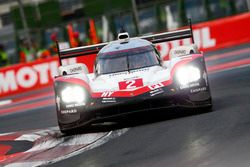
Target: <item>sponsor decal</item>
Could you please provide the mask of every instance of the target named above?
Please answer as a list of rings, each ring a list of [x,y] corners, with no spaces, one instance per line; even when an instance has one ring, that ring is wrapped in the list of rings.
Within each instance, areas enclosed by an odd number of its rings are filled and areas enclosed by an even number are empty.
[[[164,91],[160,88],[156,89],[155,89],[151,91],[150,92],[150,96],[152,97],[156,95],[164,93]]]
[[[126,75],[123,79],[126,81],[129,80],[138,79],[139,77],[140,76],[135,76],[127,78],[126,79]]]
[[[73,106],[77,107],[81,107],[87,105],[84,103],[78,103]]]
[[[105,91],[107,92],[103,92],[101,96],[102,97],[111,97],[111,95],[115,92],[109,91]]]
[[[70,69],[70,73],[75,73],[79,72],[83,70],[81,66],[77,67]]]
[[[109,77],[113,77],[116,76],[129,74],[128,71],[124,71],[124,72],[115,73],[111,74],[109,74]]]
[[[174,54],[185,55],[186,55],[186,50],[176,50],[175,49]]]
[[[148,68],[144,68],[132,70],[128,73],[131,74],[138,72],[142,72],[149,71],[150,68],[146,67]]]
[[[102,103],[115,103],[116,102],[116,98],[103,98],[102,101]]]
[[[147,87],[151,90],[157,89],[160,88],[165,86],[161,83],[160,83],[153,85]]]
[[[77,103],[75,104],[68,104],[67,103],[66,108],[68,108],[81,107],[87,105],[84,103]]]
[[[61,114],[70,114],[77,113],[77,110],[75,109],[69,109],[67,110],[61,110]]]
[[[202,88],[191,89],[190,92],[193,93],[197,93],[202,91],[206,91],[207,89],[207,87],[200,87]]]
[[[142,72],[149,71],[150,68],[147,67],[147,68],[136,69],[128,71],[119,72],[117,73],[109,74],[109,77],[119,76],[120,75],[124,75],[124,76],[139,72]]]
[[[187,85],[182,85],[181,84],[180,89],[184,89],[189,88],[200,86],[201,85],[197,82],[193,83],[191,83]]]

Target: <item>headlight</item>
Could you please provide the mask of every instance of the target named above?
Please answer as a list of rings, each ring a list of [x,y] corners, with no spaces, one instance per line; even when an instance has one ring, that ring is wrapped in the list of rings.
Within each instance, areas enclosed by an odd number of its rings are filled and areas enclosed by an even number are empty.
[[[86,102],[86,97],[87,99],[86,93],[84,89],[84,88],[77,86],[73,86],[75,87],[68,87],[64,88],[61,92],[62,101],[66,103],[73,103],[73,102],[77,103],[81,103]]]
[[[187,67],[182,67],[179,69],[178,69],[176,74],[177,78],[177,79],[181,85],[186,85],[192,82],[198,81],[201,77],[200,71],[199,68],[191,66],[185,66]]]

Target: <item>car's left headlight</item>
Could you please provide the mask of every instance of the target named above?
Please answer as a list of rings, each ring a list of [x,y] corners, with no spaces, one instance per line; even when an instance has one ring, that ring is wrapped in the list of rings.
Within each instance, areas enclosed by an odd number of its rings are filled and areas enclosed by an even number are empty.
[[[79,86],[71,86],[64,88],[61,92],[61,97],[63,102],[68,103],[82,103],[86,102],[87,98],[86,92],[85,92],[84,88],[83,88]]]
[[[192,82],[198,81],[201,77],[201,76],[200,72],[201,73],[199,68],[192,66],[184,66],[186,67],[182,67],[177,70],[176,74],[178,82],[182,85],[187,85]]]

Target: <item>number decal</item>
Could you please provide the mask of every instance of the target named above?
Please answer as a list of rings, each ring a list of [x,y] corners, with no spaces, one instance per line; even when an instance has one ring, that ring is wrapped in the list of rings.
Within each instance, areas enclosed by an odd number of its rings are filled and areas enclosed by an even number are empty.
[[[139,79],[130,80],[119,82],[119,88],[120,90],[127,89],[132,89],[143,86],[143,81],[141,78]]]
[[[130,80],[132,81],[126,81],[127,86],[126,89],[131,89],[136,88],[136,84],[135,86],[136,81],[134,80]]]

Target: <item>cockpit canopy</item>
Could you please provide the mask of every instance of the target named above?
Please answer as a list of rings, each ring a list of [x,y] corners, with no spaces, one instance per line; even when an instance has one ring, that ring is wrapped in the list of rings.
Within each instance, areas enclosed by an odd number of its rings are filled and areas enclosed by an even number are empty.
[[[153,46],[149,45],[147,46],[139,47],[130,49],[115,51],[111,52],[99,53],[96,62],[96,71],[97,75],[114,73],[133,70],[143,68],[159,65],[160,65],[160,59],[158,54],[156,50]]]

